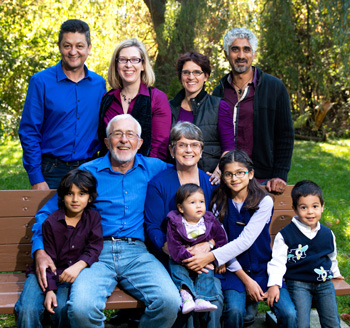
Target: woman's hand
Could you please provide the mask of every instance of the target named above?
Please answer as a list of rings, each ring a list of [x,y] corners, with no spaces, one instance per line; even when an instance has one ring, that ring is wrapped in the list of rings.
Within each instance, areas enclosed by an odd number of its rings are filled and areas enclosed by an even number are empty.
[[[215,259],[214,255],[210,252],[208,253],[202,254],[198,254],[190,258],[184,260],[183,263],[188,269],[198,272],[200,271],[209,264],[215,260]]]

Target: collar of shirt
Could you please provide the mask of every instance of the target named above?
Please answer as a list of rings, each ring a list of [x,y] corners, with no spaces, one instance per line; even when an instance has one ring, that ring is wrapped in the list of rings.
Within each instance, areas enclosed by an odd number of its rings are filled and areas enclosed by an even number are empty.
[[[252,65],[254,72],[253,81],[250,83],[248,84],[252,84],[254,86],[254,90],[256,89],[257,83],[257,69],[253,66]],[[231,87],[232,85],[233,78],[232,75],[232,71],[231,71],[227,78],[227,82],[228,82]]]
[[[66,79],[69,80],[70,80],[66,75],[63,70],[62,67],[62,59],[56,66],[57,77],[57,81],[59,82]],[[91,80],[91,75],[90,77],[89,71],[86,65],[84,63],[84,67],[85,77],[82,79],[87,79]]]
[[[103,170],[109,169],[111,173],[120,174],[124,174],[113,170],[111,166],[110,157],[110,152],[108,151],[104,157],[102,157],[100,162],[98,162],[96,168],[98,173],[99,172]],[[134,158],[134,162],[133,166],[127,173],[133,170],[137,167],[139,166],[143,168],[145,168],[144,164],[141,160],[140,154],[136,154]]]
[[[320,222],[317,222],[317,225],[315,229],[313,230],[312,231],[310,226],[304,224],[298,220],[296,216],[294,217],[293,217],[292,221],[303,234],[309,238],[312,239],[316,236],[318,231],[320,230],[321,226],[320,227]]]

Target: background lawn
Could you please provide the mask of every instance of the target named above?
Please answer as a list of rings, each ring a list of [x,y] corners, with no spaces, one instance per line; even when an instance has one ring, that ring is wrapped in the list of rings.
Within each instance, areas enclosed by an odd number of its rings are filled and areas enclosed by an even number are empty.
[[[349,263],[350,245],[350,225],[349,221],[350,217],[350,194],[349,190],[350,174],[350,140],[345,140],[332,140],[325,143],[319,143],[303,141],[296,141],[292,161],[292,167],[288,179],[288,184],[294,184],[298,181],[305,179],[309,179],[314,181],[322,187],[324,193],[325,203],[325,208],[321,222],[331,228],[335,234],[337,239],[338,259],[341,273],[345,278],[348,283],[350,283],[350,267]],[[22,152],[20,144],[18,140],[6,141],[0,145],[0,190],[19,189],[30,189],[30,185],[26,173],[23,168],[22,163]],[[350,313],[350,295],[337,297],[339,313]],[[0,316],[0,327],[14,327],[14,321],[13,316]],[[264,305],[260,309],[265,310]],[[350,324],[350,320],[346,323]]]

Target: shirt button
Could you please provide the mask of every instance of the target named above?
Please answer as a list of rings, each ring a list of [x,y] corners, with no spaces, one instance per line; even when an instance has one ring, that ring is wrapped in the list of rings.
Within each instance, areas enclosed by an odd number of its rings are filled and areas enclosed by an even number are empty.
[[[125,191],[125,194],[127,194],[127,191]]]
[[[72,245],[72,249],[73,248],[76,246]]]
[[[128,209],[127,205],[126,208],[127,209]]]
[[[79,136],[79,134],[76,135]]]
[[[77,117],[77,119],[80,119],[80,117]]]
[[[78,99],[78,102],[80,102],[80,99]]]
[[[70,263],[72,263],[71,259],[69,262]]]

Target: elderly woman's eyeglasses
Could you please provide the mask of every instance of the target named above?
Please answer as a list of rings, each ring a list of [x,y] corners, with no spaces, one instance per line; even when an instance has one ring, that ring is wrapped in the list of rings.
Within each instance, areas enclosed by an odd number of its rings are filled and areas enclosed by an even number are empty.
[[[203,74],[203,71],[197,70],[192,71],[186,70],[182,70],[182,75],[187,77],[191,75],[192,74],[194,75],[192,76],[198,77]]]
[[[139,136],[135,132],[131,131],[124,132],[117,130],[112,132],[107,136],[109,137],[111,136],[116,139],[122,139],[124,135],[128,140],[132,140],[138,138]]]
[[[223,176],[225,180],[232,180],[233,177],[242,178],[248,173],[248,169],[247,171],[239,171],[235,173],[228,172],[224,172]]]
[[[193,150],[200,150],[201,148],[201,143],[197,142],[192,142],[194,143],[189,144],[182,142],[177,142],[176,144],[177,148],[182,149],[180,150],[185,150],[189,147]]]
[[[129,58],[120,57],[116,58],[116,60],[118,63],[124,64],[127,64],[128,60],[131,64],[137,64],[144,60],[141,58],[136,58],[138,57]]]

